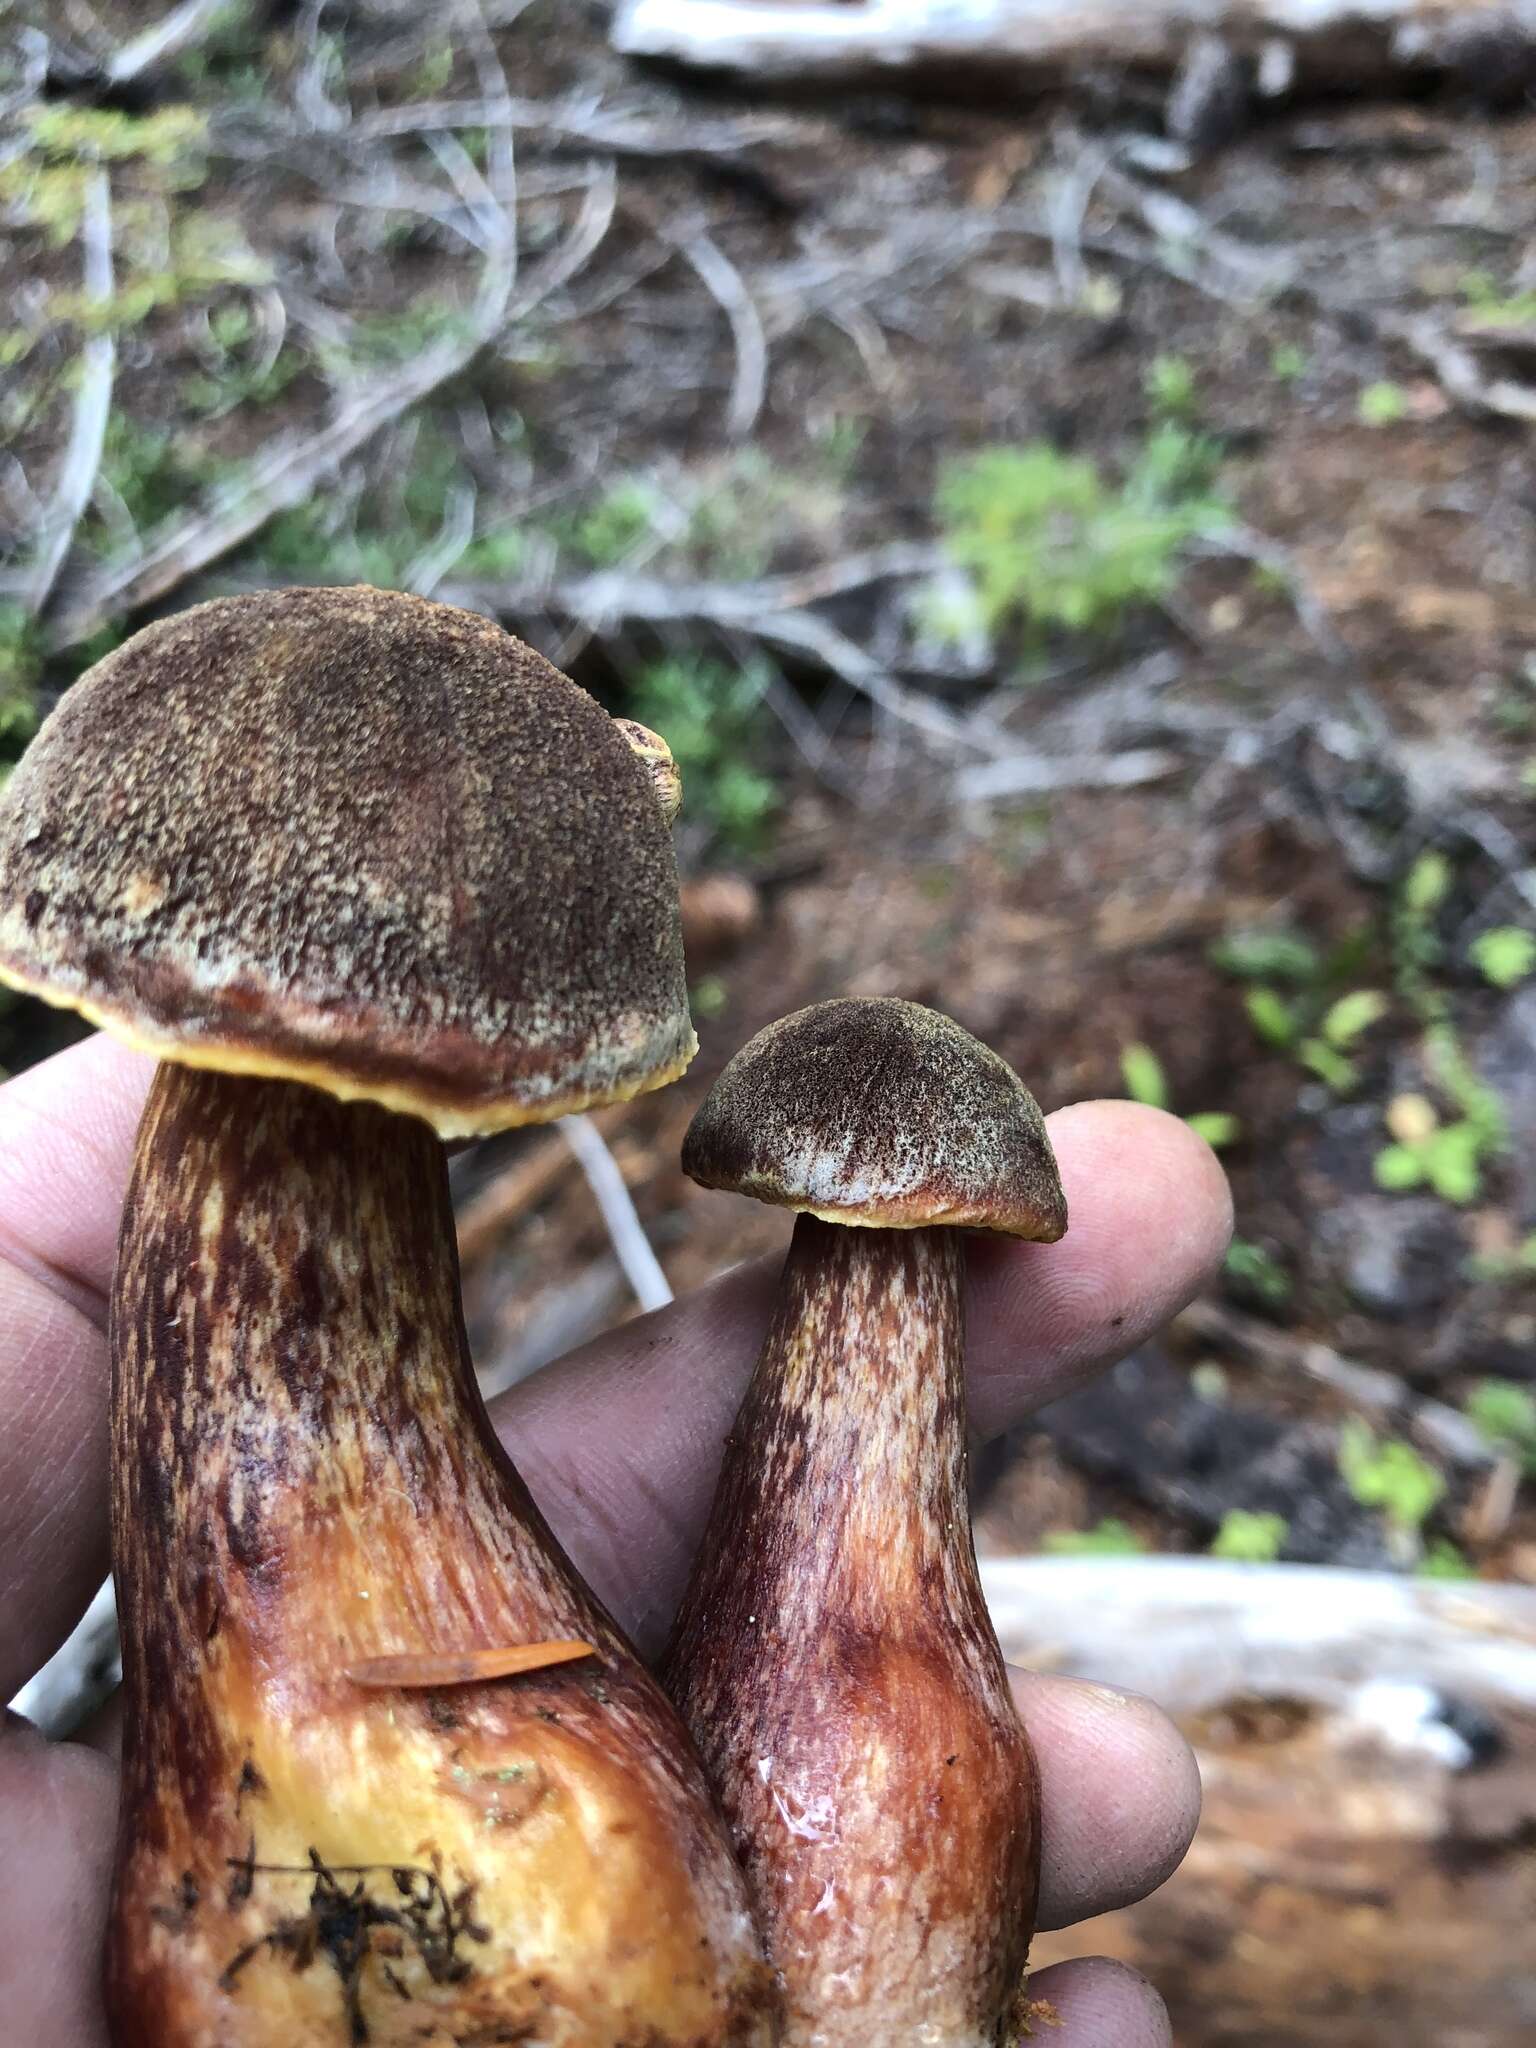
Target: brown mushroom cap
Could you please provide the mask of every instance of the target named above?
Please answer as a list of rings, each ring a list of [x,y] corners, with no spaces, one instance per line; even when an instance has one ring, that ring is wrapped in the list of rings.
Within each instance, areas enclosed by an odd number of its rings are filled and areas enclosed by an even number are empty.
[[[676,1078],[697,1046],[687,1011],[674,853],[647,766],[602,707],[535,652],[481,616],[408,596],[361,588],[280,591],[217,600],[148,627],[99,664],[64,696],[0,796],[0,980],[82,1013],[158,1057],[234,1072],[288,1078],[423,1116],[446,1136],[491,1130],[629,1096]]]
[[[729,1062],[692,1122],[683,1147],[683,1167],[696,1181],[849,1225],[907,1228],[947,1225],[980,1228],[1040,1241],[1054,1241],[1066,1230],[1066,1205],[1040,1108],[1007,1063],[946,1016],[900,999],[839,999],[802,1010],[758,1032]]]

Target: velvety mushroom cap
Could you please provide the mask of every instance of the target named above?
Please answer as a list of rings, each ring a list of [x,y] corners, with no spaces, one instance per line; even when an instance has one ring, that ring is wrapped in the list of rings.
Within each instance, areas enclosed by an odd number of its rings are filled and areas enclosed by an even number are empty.
[[[539,1120],[662,1085],[684,1070],[696,1045],[687,1011],[675,857],[647,764],[599,705],[534,651],[478,615],[403,595],[361,588],[281,591],[217,600],[146,628],[67,692],[0,795],[0,979],[82,1013],[156,1056],[225,1071],[288,1078],[420,1115],[451,1136]]]
[[[772,1024],[749,1041],[728,1064],[693,1120],[683,1147],[683,1167],[696,1181],[849,1225],[906,1228],[948,1225],[985,1229],[1039,1241],[1057,1240],[1066,1228],[1066,1205],[1040,1109],[1008,1064],[946,1016],[899,999],[841,999],[818,1004]]]

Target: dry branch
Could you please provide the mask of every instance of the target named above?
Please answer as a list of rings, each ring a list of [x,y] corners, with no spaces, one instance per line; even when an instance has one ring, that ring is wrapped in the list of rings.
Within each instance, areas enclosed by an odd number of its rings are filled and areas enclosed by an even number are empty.
[[[154,71],[195,44],[211,25],[224,6],[224,0],[184,0],[181,4],[117,48],[103,65],[103,79],[109,85],[119,88]]]
[[[100,466],[111,406],[116,354],[111,326],[104,317],[100,331],[90,335],[83,346],[70,436],[57,485],[24,599],[34,617],[43,610],[72,545],[78,523],[88,507]],[[88,304],[105,315],[113,294],[113,230],[110,187],[106,170],[97,166],[85,180],[81,225],[83,295]]]
[[[892,720],[921,731],[947,746],[991,756],[1009,743],[984,723],[959,719],[934,700],[898,681],[888,667],[807,606],[812,599],[889,574],[914,573],[919,562],[933,562],[932,551],[891,549],[883,570],[876,555],[855,558],[849,583],[840,584],[836,565],[801,578],[779,577],[737,584],[705,582],[675,583],[614,571],[521,589],[497,585],[458,585],[449,594],[459,601],[516,621],[541,618],[575,623],[592,632],[612,634],[625,627],[701,626],[796,654],[841,680]]]
[[[559,1129],[586,1178],[626,1278],[642,1310],[649,1312],[670,1304],[673,1292],[646,1234],[623,1175],[597,1124],[585,1115],[578,1114],[559,1119]]]
[[[854,0],[854,4],[761,0],[621,0],[612,30],[615,47],[626,55],[727,73],[761,86],[785,85],[877,89],[924,78],[998,97],[1047,87],[1091,66],[1172,77],[1198,38],[1214,35],[1253,67],[1256,85],[1377,84],[1396,75],[1457,72],[1500,94],[1518,86],[1512,74],[1536,55],[1536,4],[1531,0]]]
[[[1442,1459],[1472,1471],[1494,1466],[1497,1457],[1485,1437],[1470,1420],[1445,1403],[1419,1395],[1398,1376],[1347,1358],[1325,1343],[1295,1336],[1253,1317],[1241,1314],[1213,1301],[1201,1300],[1189,1305],[1179,1318],[1180,1327],[1233,1350],[1270,1370],[1304,1376],[1335,1391],[1351,1406],[1379,1421],[1406,1428]]]

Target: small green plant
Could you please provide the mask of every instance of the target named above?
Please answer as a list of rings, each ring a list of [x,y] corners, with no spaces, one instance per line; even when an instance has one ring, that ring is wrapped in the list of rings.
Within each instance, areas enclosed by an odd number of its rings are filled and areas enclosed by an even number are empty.
[[[1473,963],[1490,985],[1503,990],[1512,989],[1527,978],[1536,967],[1536,935],[1522,927],[1507,926],[1486,930],[1473,941],[1470,952]]]
[[[1210,1549],[1211,1556],[1236,1562],[1253,1563],[1272,1563],[1279,1558],[1289,1533],[1286,1517],[1273,1513],[1230,1510],[1225,1516]]]
[[[970,578],[975,621],[935,617],[935,630],[957,637],[972,622],[991,632],[1039,633],[1053,629],[1099,635],[1114,632],[1129,611],[1170,595],[1189,544],[1230,524],[1231,510],[1211,488],[1220,453],[1215,444],[1167,421],[1150,434],[1118,485],[1086,458],[1067,455],[1045,443],[991,449],[950,468],[941,482],[937,516],[949,553]]]
[[[1495,326],[1514,327],[1536,324],[1536,292],[1528,291],[1507,292],[1487,271],[1471,270],[1462,277],[1460,289],[1461,296],[1470,313],[1480,322]]]
[[[1474,1579],[1477,1575],[1475,1569],[1457,1545],[1446,1537],[1437,1537],[1431,1541],[1415,1569],[1415,1574],[1418,1578],[1431,1581],[1464,1581]]]
[[[1132,1556],[1145,1554],[1146,1545],[1125,1522],[1116,1518],[1104,1518],[1092,1529],[1084,1531],[1059,1530],[1047,1532],[1043,1540],[1043,1548],[1048,1554],[1062,1556]]]
[[[36,686],[41,663],[35,626],[22,605],[0,602],[0,787],[4,782],[36,728],[38,719]]]
[[[1428,979],[1443,960],[1445,950],[1436,923],[1453,885],[1454,871],[1448,858],[1436,848],[1426,848],[1415,858],[1395,896],[1389,918],[1391,946],[1398,989],[1425,1020],[1439,1016],[1444,1004]]]
[[[1270,373],[1283,382],[1292,383],[1304,376],[1309,366],[1309,360],[1304,350],[1296,343],[1279,343],[1270,351]]]
[[[813,439],[805,460],[792,466],[776,462],[761,449],[747,447],[734,456],[693,503],[683,544],[686,556],[699,573],[732,581],[747,580],[767,574],[788,538],[813,548],[827,548],[845,520],[848,477],[858,449],[850,428]]]
[[[1161,1063],[1149,1047],[1139,1043],[1126,1046],[1122,1051],[1120,1061],[1123,1079],[1131,1099],[1146,1106],[1166,1110],[1170,1107],[1170,1094],[1165,1072]]]
[[[1506,1380],[1490,1378],[1481,1382],[1466,1399],[1463,1411],[1489,1442],[1497,1448],[1517,1458],[1528,1475],[1536,1475],[1536,1397],[1529,1388]]]
[[[1338,1446],[1338,1467],[1347,1487],[1359,1505],[1384,1512],[1395,1547],[1406,1556],[1415,1556],[1419,1551],[1423,1526],[1445,1495],[1445,1479],[1409,1443],[1397,1438],[1378,1439],[1367,1423],[1351,1417],[1341,1427]]]
[[[1316,999],[1289,1001],[1267,985],[1251,989],[1245,997],[1245,1007],[1256,1034],[1268,1044],[1290,1055],[1337,1095],[1349,1095],[1359,1083],[1360,1069],[1351,1053],[1366,1033],[1387,1014],[1387,999],[1376,990],[1356,990],[1320,1009]]]
[[[626,710],[666,739],[683,777],[684,818],[703,822],[723,845],[738,853],[749,853],[759,846],[778,799],[776,784],[753,763],[761,757],[762,698],[769,678],[764,670],[750,667],[738,673],[708,661],[676,659],[645,669],[631,685]]]
[[[1211,946],[1209,956],[1213,964],[1232,977],[1245,981],[1313,984],[1323,978],[1324,962],[1318,948],[1305,934],[1287,927],[1242,929],[1226,934]]]
[[[1194,372],[1187,359],[1179,355],[1161,354],[1152,361],[1145,374],[1144,389],[1153,410],[1164,419],[1189,420],[1196,410],[1196,386]]]
[[[1121,1055],[1122,1075],[1130,1098],[1146,1106],[1166,1110],[1171,1109],[1171,1095],[1165,1071],[1155,1053],[1144,1044],[1132,1044],[1123,1049]],[[1216,1150],[1235,1143],[1241,1135],[1241,1122],[1229,1113],[1201,1112],[1185,1117],[1186,1124]]]
[[[1245,1296],[1272,1312],[1283,1310],[1291,1300],[1294,1289],[1291,1277],[1277,1259],[1261,1244],[1238,1237],[1233,1239],[1224,1261],[1224,1271],[1235,1292]]]
[[[1466,1261],[1468,1277],[1481,1282],[1503,1284],[1536,1278],[1536,1233],[1530,1233],[1513,1249],[1475,1254]]]
[[[1326,957],[1304,933],[1283,927],[1234,931],[1215,943],[1209,953],[1214,964],[1235,979],[1249,983],[1243,1002],[1253,1030],[1264,1043],[1289,1056],[1338,1095],[1349,1095],[1360,1082],[1360,1068],[1354,1055],[1366,1034],[1388,1013],[1387,997],[1373,989],[1338,990],[1340,982],[1357,970],[1363,948],[1358,938],[1349,939]]]
[[[1366,386],[1360,393],[1358,404],[1358,416],[1363,425],[1374,428],[1384,428],[1401,422],[1407,415],[1409,408],[1408,398],[1401,386],[1389,381],[1379,381]]]
[[[229,465],[218,466],[187,433],[142,423],[121,412],[114,412],[108,422],[100,471],[117,511],[117,519],[134,531],[119,536],[93,516],[82,528],[83,538],[99,552],[110,553],[120,544],[134,545],[134,534],[184,509],[188,500],[216,478],[229,475]]]
[[[1487,1164],[1508,1148],[1508,1130],[1501,1103],[1472,1067],[1449,1024],[1435,1022],[1424,1034],[1428,1068],[1458,1113],[1451,1121],[1442,1121],[1430,1105],[1421,1129],[1402,1134],[1375,1157],[1374,1178],[1387,1192],[1403,1192],[1427,1186],[1442,1200],[1463,1207],[1479,1197]]]
[[[551,522],[551,528],[559,542],[593,568],[612,569],[627,560],[654,535],[660,508],[654,487],[641,478],[623,478],[606,489],[595,501],[573,515]]]

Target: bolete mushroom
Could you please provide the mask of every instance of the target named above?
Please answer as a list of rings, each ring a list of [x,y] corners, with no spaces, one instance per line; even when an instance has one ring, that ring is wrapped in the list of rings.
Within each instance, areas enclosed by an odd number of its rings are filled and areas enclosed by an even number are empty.
[[[275,592],[217,601],[147,628],[68,691],[0,798],[0,975],[160,1056],[132,1168],[111,1303],[113,1539],[124,1643],[124,1796],[108,1941],[108,2018],[118,2048],[310,2048],[310,2044],[754,2044],[771,2039],[766,1970],[726,1835],[678,1717],[573,1571],[492,1432],[468,1364],[442,1138],[530,1122],[662,1085],[691,1057],[671,842],[646,763],[597,704],[539,656],[481,617],[408,597],[358,589]]]
[[[949,1019],[906,1001],[823,1002],[768,1027],[732,1058],[690,1126],[682,1158],[694,1180],[799,1210],[771,1328],[731,1435],[701,1554],[681,1609],[663,1675],[702,1751],[744,1860],[785,2004],[784,2048],[996,2048],[1015,2042],[1038,1884],[1038,1777],[979,1585],[967,1505],[962,1259],[966,1228],[1053,1241],[1066,1229],[1065,1203],[1040,1111],[1009,1066]]]

